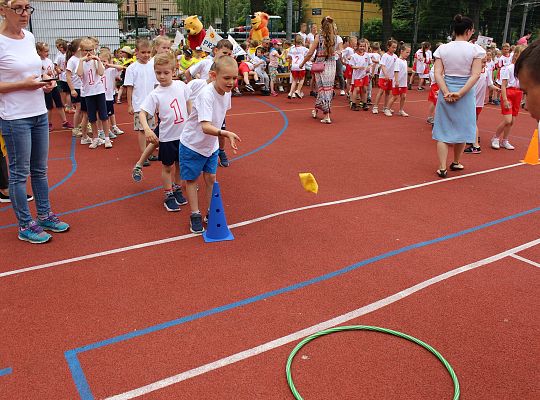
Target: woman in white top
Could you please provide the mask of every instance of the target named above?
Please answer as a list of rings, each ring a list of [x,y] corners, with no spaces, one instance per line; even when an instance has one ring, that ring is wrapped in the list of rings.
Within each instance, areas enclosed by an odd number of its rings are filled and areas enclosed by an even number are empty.
[[[49,77],[41,74],[41,59],[37,53],[33,34],[24,30],[34,9],[29,4],[28,0],[0,0],[0,14],[3,18],[0,28],[0,124],[9,159],[9,185],[10,197],[19,227],[19,239],[35,243],[44,243],[52,237],[43,230],[58,232],[66,231],[70,225],[60,221],[50,210],[47,170],[49,135],[47,112],[43,93],[51,91],[55,85],[54,81],[43,82]],[[28,208],[26,187],[28,176],[32,176],[31,182],[36,202],[38,218],[35,222]]]
[[[443,178],[447,177],[447,168],[448,144],[454,144],[454,159],[450,166],[452,171],[465,169],[460,161],[466,143],[474,143],[476,134],[475,95],[473,88],[480,77],[485,50],[480,47],[468,42],[474,31],[474,26],[471,19],[457,14],[453,20],[455,40],[449,43],[439,46],[434,54],[435,60],[435,79],[440,89],[436,108],[433,132],[432,138],[437,141],[437,151],[439,162],[437,173],[439,177]]]

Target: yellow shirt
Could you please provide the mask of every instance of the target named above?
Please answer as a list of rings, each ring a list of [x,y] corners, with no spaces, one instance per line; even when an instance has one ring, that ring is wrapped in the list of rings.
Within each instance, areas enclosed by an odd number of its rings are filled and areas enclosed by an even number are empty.
[[[185,71],[191,66],[195,64],[200,61],[200,60],[194,57],[193,57],[189,60],[186,59],[185,56],[186,55],[182,55],[179,61],[179,66],[180,70]]]

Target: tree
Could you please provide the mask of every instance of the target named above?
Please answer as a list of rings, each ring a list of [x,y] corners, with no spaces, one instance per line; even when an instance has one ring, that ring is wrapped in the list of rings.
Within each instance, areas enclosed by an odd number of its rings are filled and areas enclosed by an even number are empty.
[[[263,11],[266,12],[268,8],[266,2],[263,0],[250,0],[251,12],[252,14],[259,11]]]
[[[176,0],[179,9],[183,14],[188,15],[198,15],[204,26],[213,25],[216,18],[223,18],[223,1],[209,0]]]

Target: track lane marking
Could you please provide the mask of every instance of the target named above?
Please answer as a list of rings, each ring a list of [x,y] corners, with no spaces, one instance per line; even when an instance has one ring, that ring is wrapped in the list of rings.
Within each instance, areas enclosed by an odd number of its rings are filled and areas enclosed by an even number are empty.
[[[106,398],[109,400],[125,400],[135,398],[166,387],[227,366],[258,355],[302,339],[323,330],[340,325],[375,311],[410,296],[416,292],[460,274],[497,261],[507,257],[515,257],[515,253],[540,244],[540,238],[532,241],[483,259],[460,267],[436,276],[382,299],[339,316],[263,344],[181,373],[129,391]]]
[[[288,214],[319,208],[360,201],[424,187],[466,178],[490,173],[524,165],[523,163],[517,163],[508,165],[447,178],[430,181],[419,184],[383,191],[361,196],[326,202],[280,211],[229,225],[231,229],[249,225]],[[200,236],[192,233],[122,247],[56,261],[13,270],[0,273],[1,278],[72,263],[129,251],[154,246],[180,241]]]
[[[513,254],[509,256],[511,257],[536,267],[540,268],[540,263],[537,263],[533,261],[523,257],[516,254]]]

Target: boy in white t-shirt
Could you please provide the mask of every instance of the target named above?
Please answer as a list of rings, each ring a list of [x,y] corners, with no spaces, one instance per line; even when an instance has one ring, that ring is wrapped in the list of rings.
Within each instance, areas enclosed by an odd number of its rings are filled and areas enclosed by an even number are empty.
[[[116,136],[125,133],[116,125],[116,120],[114,106],[114,100],[116,83],[120,76],[123,69],[122,65],[113,64],[111,51],[102,49],[99,56],[105,68],[105,72],[102,78],[105,88],[105,93],[107,109],[107,113],[109,118],[110,127],[109,137],[113,140]],[[104,137],[104,132],[102,131],[103,135]]]
[[[394,72],[392,88],[392,94],[393,96],[390,100],[384,113],[386,116],[391,117],[392,115],[391,107],[396,100],[400,97],[400,104],[399,115],[405,117],[409,116],[404,110],[404,105],[406,100],[407,90],[408,67],[407,60],[410,54],[411,50],[410,46],[406,45],[402,45],[400,49],[400,55],[394,64]]]
[[[362,108],[364,111],[368,111],[367,98],[367,93],[366,89],[369,84],[369,76],[368,71],[371,64],[371,59],[370,54],[366,52],[367,48],[366,42],[362,40],[358,44],[355,52],[349,60],[349,65],[351,66],[352,70],[353,91],[350,97],[350,106],[352,111],[358,111]]]
[[[289,49],[288,56],[290,60],[292,81],[291,84],[290,91],[288,95],[289,100],[293,97],[302,98],[303,96],[302,92],[302,88],[304,81],[306,72],[304,67],[300,68],[300,64],[303,60],[308,51],[308,50],[303,44],[304,40],[301,35],[296,35],[295,40],[295,46]]]
[[[394,64],[398,57],[395,53],[398,45],[397,41],[390,39],[387,43],[387,52],[382,55],[380,62],[379,80],[378,82],[379,90],[376,96],[372,111],[374,115],[378,113],[378,106],[383,93],[384,95],[384,102],[383,113],[387,108],[387,104],[391,99],[392,84],[394,73]]]
[[[139,118],[139,114],[141,110],[140,106],[144,100],[154,88],[157,83],[152,65],[149,62],[151,55],[151,43],[146,39],[138,39],[136,45],[136,52],[137,60],[127,68],[124,81],[124,85],[127,89],[128,113],[134,116],[134,129],[138,134],[139,149],[142,154],[146,148],[146,138],[144,132],[144,128],[141,123]],[[148,116],[147,120],[148,124],[153,130],[156,126],[154,116]],[[149,161],[145,160],[142,166],[150,166]]]
[[[191,110],[191,104],[189,100],[189,90],[186,84],[179,80],[173,81],[173,77],[176,63],[174,55],[169,52],[155,55],[153,64],[156,78],[159,84],[147,97],[141,105],[140,118],[147,140],[154,144],[158,144],[158,138],[147,123],[147,117],[158,113],[160,117],[159,128],[159,159],[162,164],[162,180],[165,193],[164,206],[166,210],[171,212],[180,211],[180,205],[188,204],[182,192],[179,180],[179,174],[174,172],[179,169],[179,140],[186,120]]]
[[[235,133],[217,128],[222,126],[227,110],[231,108],[231,91],[235,86],[238,70],[236,61],[231,57],[221,57],[215,61],[215,71],[209,72],[213,82],[202,89],[199,96],[194,101],[192,110],[184,127],[180,140],[180,177],[186,181],[187,196],[191,207],[190,230],[194,233],[200,233],[204,232],[203,222],[199,207],[196,181],[202,172],[206,184],[207,196],[209,207],[212,194],[213,185],[216,179],[219,146],[218,137],[228,138],[235,153],[237,149],[236,141],[240,139]]]

